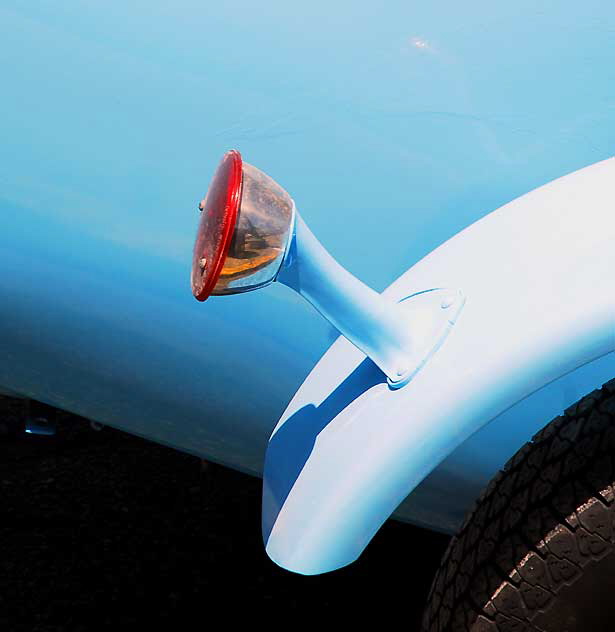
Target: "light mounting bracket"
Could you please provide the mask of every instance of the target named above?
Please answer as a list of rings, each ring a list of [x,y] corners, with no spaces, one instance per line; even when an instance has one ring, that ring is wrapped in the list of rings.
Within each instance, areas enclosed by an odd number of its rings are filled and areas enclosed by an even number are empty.
[[[368,356],[385,373],[390,388],[399,388],[407,384],[436,351],[446,338],[466,301],[461,291],[444,288],[432,288],[395,302],[376,292],[350,273],[333,258],[316,238],[298,213],[295,228],[288,252],[276,280],[294,290],[306,299],[345,337]]]

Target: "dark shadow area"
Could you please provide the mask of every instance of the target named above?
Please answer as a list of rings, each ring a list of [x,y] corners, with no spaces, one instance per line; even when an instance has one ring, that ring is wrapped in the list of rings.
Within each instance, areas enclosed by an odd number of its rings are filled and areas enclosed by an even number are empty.
[[[388,521],[357,563],[326,576],[299,577],[276,567],[263,551],[260,528],[261,481],[222,467],[202,463],[197,458],[106,428],[96,433],[84,420],[56,411],[57,436],[53,437],[9,433],[0,438],[0,628],[5,632],[119,630],[153,624],[175,630],[206,627],[220,618],[229,624],[241,624],[240,613],[265,623],[285,615],[343,617],[347,621],[370,614],[393,617],[409,630],[416,630],[429,587],[448,538],[407,525]],[[0,397],[0,415],[15,414]]]
[[[267,541],[280,510],[309,457],[319,434],[333,419],[359,396],[373,386],[386,381],[384,374],[370,359],[366,358],[318,407],[311,405],[301,408],[284,423],[271,439],[266,452],[264,469],[266,486],[263,496],[263,509],[262,524],[263,542]]]

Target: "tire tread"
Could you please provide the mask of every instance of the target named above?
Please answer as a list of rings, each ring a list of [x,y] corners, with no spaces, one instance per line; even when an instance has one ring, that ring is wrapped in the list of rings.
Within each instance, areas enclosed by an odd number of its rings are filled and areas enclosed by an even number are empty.
[[[540,629],[536,619],[548,609],[562,587],[574,583],[589,562],[598,560],[612,550],[614,541],[613,525],[615,512],[615,470],[613,459],[615,450],[615,378],[568,408],[536,434],[508,461],[487,486],[466,518],[458,534],[451,540],[432,585],[422,627],[423,632],[503,632]]]

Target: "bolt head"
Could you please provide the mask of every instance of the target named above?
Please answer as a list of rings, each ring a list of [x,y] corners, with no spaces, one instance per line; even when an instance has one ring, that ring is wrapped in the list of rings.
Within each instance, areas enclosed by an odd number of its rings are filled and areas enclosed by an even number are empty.
[[[444,309],[448,309],[455,302],[456,298],[455,296],[451,295],[444,297],[441,302],[441,308]]]

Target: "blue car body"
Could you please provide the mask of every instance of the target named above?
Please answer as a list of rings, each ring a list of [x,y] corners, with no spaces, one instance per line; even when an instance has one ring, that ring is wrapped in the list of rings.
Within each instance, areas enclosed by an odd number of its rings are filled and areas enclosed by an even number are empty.
[[[258,292],[198,304],[190,294],[189,272],[198,203],[221,154],[232,146],[284,185],[321,241],[351,271],[380,292],[438,246],[495,209],[544,184],[613,155],[615,144],[615,8],[608,2],[470,2],[311,3],[300,8],[288,3],[118,2],[7,2],[0,7],[2,173],[0,189],[0,390],[31,397],[244,471],[261,475],[269,435],[306,377],[338,333],[289,290],[276,283]],[[435,468],[397,508],[396,517],[452,533],[483,486],[516,450],[556,414],[615,374],[615,349],[604,342],[601,351],[536,388],[527,388],[485,425],[449,452],[440,454]],[[587,227],[603,244],[613,224]],[[612,277],[611,258],[605,258],[604,274]],[[602,288],[594,273],[585,280]]]

